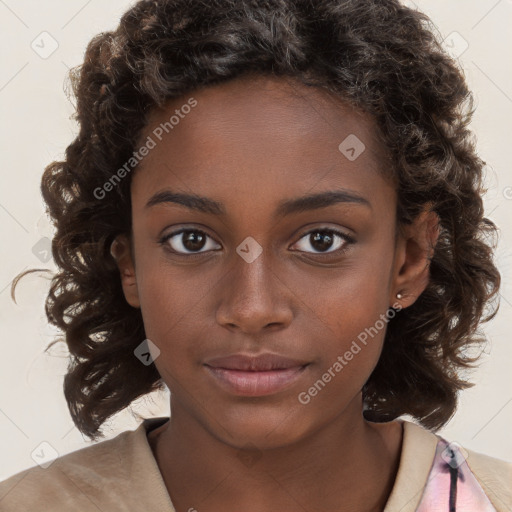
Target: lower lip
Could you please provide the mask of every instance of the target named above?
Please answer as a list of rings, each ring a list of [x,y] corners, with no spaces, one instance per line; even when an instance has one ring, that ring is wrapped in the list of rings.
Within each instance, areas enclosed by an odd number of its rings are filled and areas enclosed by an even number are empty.
[[[244,396],[263,396],[276,393],[285,389],[300,378],[307,366],[297,367],[285,369],[268,371],[247,371],[235,370],[213,367],[206,365],[205,366],[212,376],[213,375],[222,388],[233,394]]]

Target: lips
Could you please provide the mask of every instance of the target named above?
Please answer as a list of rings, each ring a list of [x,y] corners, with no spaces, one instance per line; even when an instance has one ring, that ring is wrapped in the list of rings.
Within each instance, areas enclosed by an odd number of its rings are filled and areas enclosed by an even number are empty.
[[[229,356],[209,360],[204,366],[217,384],[225,391],[233,395],[252,397],[268,395],[283,391],[293,385],[304,374],[310,363],[274,354],[264,353],[257,356],[241,354],[234,354]]]
[[[308,362],[289,358],[275,354],[269,353],[263,353],[256,356],[241,354],[235,354],[225,357],[221,357],[209,360],[204,364],[214,368],[221,368],[230,370],[251,371],[263,371],[280,370],[294,368],[304,367]]]

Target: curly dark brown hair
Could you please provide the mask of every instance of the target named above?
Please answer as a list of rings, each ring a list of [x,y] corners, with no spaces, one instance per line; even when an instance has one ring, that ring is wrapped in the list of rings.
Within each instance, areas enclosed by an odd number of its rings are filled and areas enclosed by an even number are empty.
[[[97,192],[132,155],[151,109],[206,84],[216,84],[252,73],[294,78],[311,87],[321,87],[375,118],[381,139],[389,149],[398,198],[397,227],[410,223],[428,202],[440,218],[440,234],[430,265],[430,283],[416,301],[389,321],[380,360],[363,389],[366,418],[375,421],[387,421],[407,413],[428,429],[439,430],[455,412],[459,391],[474,384],[462,378],[463,371],[474,367],[479,355],[470,355],[470,348],[481,348],[486,339],[477,326],[493,318],[499,307],[500,274],[492,261],[498,227],[483,215],[483,161],[477,156],[474,138],[468,127],[474,111],[473,97],[457,64],[445,53],[432,21],[423,13],[406,7],[394,0],[142,0],[125,12],[116,30],[97,34],[88,44],[83,64],[70,70],[69,77],[77,101],[75,118],[81,131],[65,151],[65,160],[51,162],[44,171],[40,188],[56,230],[51,247],[59,272],[53,276],[45,307],[48,321],[63,331],[64,337],[51,342],[65,341],[71,355],[63,390],[74,422],[82,433],[95,440],[104,421],[139,397],[165,386],[154,364],[143,366],[132,352],[146,337],[140,309],[131,307],[124,298],[118,267],[110,252],[111,243],[118,234],[131,234],[130,177],[121,180],[107,199],[98,199]],[[16,284],[25,272],[13,280],[12,297]]]

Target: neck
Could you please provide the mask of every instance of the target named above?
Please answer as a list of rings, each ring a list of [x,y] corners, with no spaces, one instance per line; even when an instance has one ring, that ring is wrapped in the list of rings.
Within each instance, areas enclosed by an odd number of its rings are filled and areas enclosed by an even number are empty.
[[[255,512],[277,509],[284,511],[309,510],[336,510],[340,512],[383,511],[397,474],[402,442],[402,424],[398,421],[380,424],[366,421],[356,403],[352,411],[346,410],[327,425],[294,443],[284,446],[260,449],[253,446],[232,446],[215,436],[184,411],[175,407],[171,415],[171,420],[153,432],[148,437],[164,480],[176,510],[207,510],[213,512],[229,509],[234,502],[240,510]]]

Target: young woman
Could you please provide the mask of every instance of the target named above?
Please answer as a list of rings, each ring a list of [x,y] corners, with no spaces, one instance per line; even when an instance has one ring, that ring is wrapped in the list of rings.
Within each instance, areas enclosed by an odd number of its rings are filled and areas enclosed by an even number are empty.
[[[42,192],[57,230],[52,253],[59,268],[47,300],[48,321],[62,329],[72,358],[64,389],[75,425],[93,440],[98,439],[102,423],[140,396],[169,387],[171,418],[147,418],[137,429],[58,458],[48,466],[28,469],[0,483],[0,510],[215,512],[230,510],[366,512],[511,511],[512,465],[463,448],[435,434],[455,413],[458,392],[468,386],[462,371],[472,363],[466,349],[484,342],[476,327],[495,316],[500,277],[489,241],[497,227],[483,215],[482,166],[467,128],[472,114],[471,94],[460,71],[434,37],[427,17],[392,0],[213,0],[208,1],[156,0],[137,2],[122,18],[117,30],[97,35],[89,44],[83,65],[72,74],[80,133],[67,149],[65,160],[49,164],[42,179]]]

